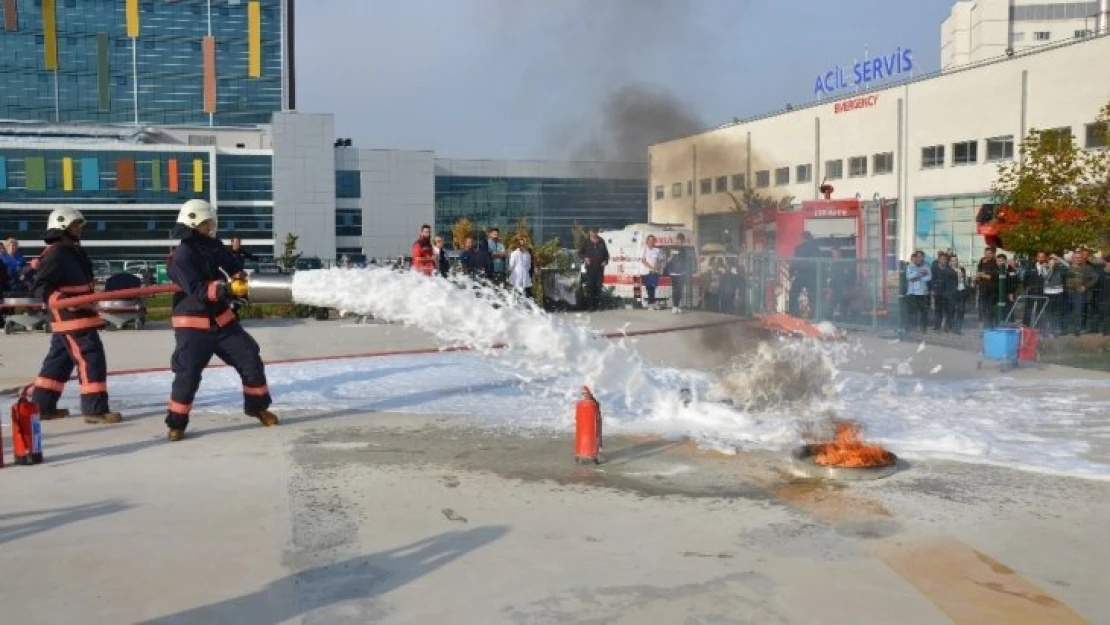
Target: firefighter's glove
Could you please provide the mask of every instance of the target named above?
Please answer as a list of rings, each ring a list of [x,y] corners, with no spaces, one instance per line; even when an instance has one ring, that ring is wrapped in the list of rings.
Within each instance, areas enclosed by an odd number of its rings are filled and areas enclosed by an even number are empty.
[[[228,284],[227,291],[232,298],[239,299],[245,299],[249,293],[247,280],[237,279],[232,281]]]

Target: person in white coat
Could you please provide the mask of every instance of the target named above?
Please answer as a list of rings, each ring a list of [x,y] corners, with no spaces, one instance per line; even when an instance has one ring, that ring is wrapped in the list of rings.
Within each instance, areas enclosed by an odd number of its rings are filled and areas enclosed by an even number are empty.
[[[656,238],[649,234],[645,240],[641,261],[641,270],[642,282],[647,293],[647,308],[656,308],[656,292],[659,282],[663,256],[662,250],[656,246]]]
[[[510,285],[515,289],[524,293],[528,298],[532,298],[532,259],[525,240],[522,238],[517,240],[517,244],[509,259],[509,277]]]

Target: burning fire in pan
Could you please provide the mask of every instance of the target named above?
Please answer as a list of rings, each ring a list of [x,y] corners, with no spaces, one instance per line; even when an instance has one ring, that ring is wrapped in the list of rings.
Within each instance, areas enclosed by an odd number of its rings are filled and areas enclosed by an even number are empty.
[[[821,466],[842,467],[873,467],[889,465],[895,461],[895,456],[880,446],[867,444],[863,440],[861,427],[857,424],[847,421],[839,420],[832,422],[836,429],[831,441],[813,443],[810,447],[813,462]]]

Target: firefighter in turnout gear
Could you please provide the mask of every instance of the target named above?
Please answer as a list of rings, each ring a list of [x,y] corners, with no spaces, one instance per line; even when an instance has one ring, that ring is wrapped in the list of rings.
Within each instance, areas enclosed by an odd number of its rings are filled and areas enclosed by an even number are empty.
[[[98,331],[104,324],[93,305],[49,308],[51,336],[50,347],[34,385],[32,399],[39,406],[41,419],[57,419],[69,416],[69,411],[57,409],[57,403],[66,383],[76,367],[80,384],[81,408],[86,422],[94,424],[115,423],[122,421],[121,415],[109,409],[106,356]],[[48,306],[72,297],[90,294],[94,291],[94,274],[91,261],[81,246],[80,239],[85,223],[83,215],[74,208],[59,208],[50,213],[44,240],[48,245],[39,257],[38,268],[32,288],[34,294]]]
[[[216,238],[217,216],[211,205],[203,200],[190,200],[182,206],[173,235],[182,241],[172,256],[168,272],[171,281],[183,290],[174,295],[172,317],[176,347],[171,361],[174,378],[166,423],[170,440],[179,440],[184,437],[193,403],[203,372],[214,354],[238,372],[242,381],[245,413],[267,426],[278,425],[278,418],[268,410],[271,400],[258,344],[242,327],[230,307],[230,300],[246,296],[246,283],[242,280],[243,264]]]

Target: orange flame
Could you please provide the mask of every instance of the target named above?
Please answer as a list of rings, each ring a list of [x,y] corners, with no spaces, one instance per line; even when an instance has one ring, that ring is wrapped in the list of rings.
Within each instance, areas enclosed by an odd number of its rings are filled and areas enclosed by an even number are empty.
[[[822,466],[863,467],[879,466],[889,464],[893,459],[892,454],[878,446],[865,444],[862,439],[862,433],[860,427],[848,422],[837,422],[834,441],[813,446],[814,454],[814,462]]]

